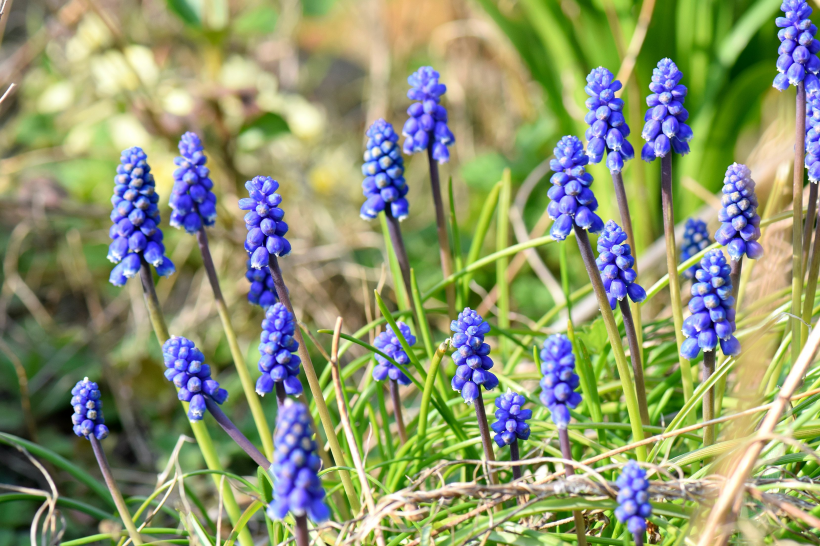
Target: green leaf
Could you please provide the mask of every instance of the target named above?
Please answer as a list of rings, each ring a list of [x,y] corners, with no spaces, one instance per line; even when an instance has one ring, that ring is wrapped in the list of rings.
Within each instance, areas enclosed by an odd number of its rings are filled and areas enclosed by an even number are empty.
[[[605,325],[602,319],[598,318],[589,326],[578,332],[577,333],[578,337],[591,352],[598,355],[609,342]]]
[[[336,0],[302,0],[302,4],[303,14],[307,17],[321,17],[328,14],[332,7],[336,4]]]
[[[199,540],[202,546],[213,546],[213,543],[210,538],[202,527],[195,515],[191,511],[188,515],[189,522],[194,534]]]
[[[500,179],[505,168],[509,167],[509,161],[498,153],[493,152],[488,154],[478,156],[463,165],[461,169],[461,173],[466,183],[470,186],[482,191],[490,191],[493,187]]]
[[[272,6],[266,5],[261,5],[245,11],[236,18],[233,27],[234,33],[242,35],[256,35],[272,33],[275,29],[278,18],[278,13]]]
[[[169,9],[188,25],[199,29],[202,28],[202,0],[167,0]]]

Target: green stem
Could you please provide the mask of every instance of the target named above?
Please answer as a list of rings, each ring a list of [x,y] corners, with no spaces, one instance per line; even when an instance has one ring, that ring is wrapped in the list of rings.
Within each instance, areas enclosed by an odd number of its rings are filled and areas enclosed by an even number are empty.
[[[493,213],[497,203],[502,184],[502,182],[498,182],[492,189],[486,199],[483,206],[474,232],[475,234],[470,247],[464,269],[462,274],[464,277],[462,282],[465,302],[469,302],[469,297],[470,291],[469,287],[472,277],[470,273],[476,269],[469,268],[477,261],[492,219]],[[442,287],[446,286],[448,280],[452,282],[461,275],[454,274],[440,283],[441,286],[437,285],[431,289],[424,298],[425,300],[436,291]]]
[[[803,192],[805,141],[805,128],[806,94],[804,82],[801,81],[797,87],[796,98],[796,122],[793,189],[793,245],[792,304],[791,308],[792,320],[792,345],[791,349],[792,363],[796,363],[804,342],[807,337],[807,327],[800,321],[801,311],[801,302],[803,286],[802,264],[803,206],[802,200]]]
[[[818,274],[820,274],[820,240],[820,222],[818,222],[814,237],[814,242],[812,246],[811,259],[811,263],[809,268],[808,283],[806,287],[806,293],[803,305],[802,318],[805,323],[811,324],[812,314],[815,298],[818,282]],[[815,186],[818,184],[811,184]]]
[[[390,213],[388,209],[385,209],[384,213],[387,223],[388,230],[393,248],[397,259],[404,287],[414,319],[417,315],[414,302],[412,298],[412,291],[409,260],[404,243],[399,221]]]
[[[405,310],[410,310],[410,294],[406,292],[402,278],[398,261],[391,240],[390,231],[385,214],[380,214],[379,218],[382,230],[386,253],[395,291],[397,303],[400,309]]]
[[[809,261],[809,250],[812,238],[812,230],[814,226],[816,218],[818,190],[818,183],[809,183],[808,208],[804,225],[803,236],[803,249],[802,253],[803,265],[803,273],[805,276],[805,271]]]
[[[427,147],[428,162],[435,213],[442,271],[444,279],[448,277],[453,273],[453,261],[450,246],[446,221],[441,193],[438,165],[432,156],[432,145]],[[454,316],[456,312],[455,303],[455,289],[453,285],[446,286],[446,297],[450,315]]]
[[[398,432],[401,445],[407,444],[407,434],[404,422],[402,404],[400,395],[398,381],[388,378],[391,398],[394,409],[394,414],[398,429]]]
[[[499,198],[496,228],[496,252],[502,252],[509,246],[509,213],[511,197],[511,174],[510,169],[505,169],[502,175],[502,185]],[[510,292],[507,271],[509,264],[509,258],[505,256],[496,261],[496,284],[498,288],[497,306],[498,312],[498,327],[502,330],[508,330],[510,326],[509,314],[510,310]],[[502,361],[506,361],[508,353],[509,340],[502,336],[499,340],[499,347]]]
[[[703,409],[703,421],[709,421],[714,419],[715,390],[713,386],[705,392],[702,399]],[[709,351],[704,351],[703,370],[703,382],[708,381],[715,371],[716,349]],[[714,444],[714,425],[709,425],[704,428],[703,445],[705,447]]]
[[[117,507],[121,519],[131,539],[135,546],[141,546],[143,543],[138,532],[127,506],[120,492],[114,479],[104,451],[99,441],[92,432],[89,437],[92,448],[99,465],[105,481]]]

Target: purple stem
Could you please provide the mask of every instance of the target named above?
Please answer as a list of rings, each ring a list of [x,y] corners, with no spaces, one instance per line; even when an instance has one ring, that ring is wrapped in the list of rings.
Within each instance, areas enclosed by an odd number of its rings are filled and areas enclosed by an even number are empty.
[[[619,301],[619,306],[621,310],[627,339],[630,350],[630,358],[634,374],[636,395],[638,403],[642,424],[649,427],[650,421],[646,396],[646,390],[641,356],[642,352],[638,340],[636,328],[633,318],[628,300],[625,298]]]
[[[573,513],[579,546],[587,546],[585,531],[585,524],[586,525],[582,511],[576,509]],[[568,461],[573,461],[570,442],[567,429],[565,428],[559,428],[558,431],[560,448],[561,448],[562,457]],[[565,473],[567,477],[574,475],[574,466],[570,463],[565,463]]]
[[[730,274],[730,279],[732,283],[732,295],[735,300],[735,305],[737,305],[737,301],[739,290],[740,276],[741,276],[743,256],[738,260],[730,260],[731,273]]]
[[[520,460],[520,456],[518,440],[517,437],[510,445],[511,461],[515,462]],[[516,480],[520,479],[522,476],[522,469],[520,465],[512,466],[513,479]]]
[[[221,409],[219,405],[205,394],[204,399],[208,410],[213,416],[218,423],[233,440],[261,467],[266,470],[270,468],[271,464],[259,450],[245,437],[225,414]]]
[[[279,408],[283,408],[286,398],[286,394],[283,382],[279,381],[275,383],[277,403]]]
[[[297,546],[309,546],[309,537],[308,533],[306,516],[302,515],[300,516],[295,516],[295,523],[296,521],[295,530],[295,534],[296,542]]]
[[[491,437],[480,386],[479,385],[478,396],[473,402],[474,405],[486,460],[493,463],[495,460]],[[493,467],[490,467],[490,482],[496,485],[496,476]]]
[[[414,317],[416,317],[415,303],[411,286],[410,268],[409,261],[398,219],[393,216],[388,207],[384,211],[392,244],[400,268],[408,300]]]
[[[439,241],[441,265],[444,279],[448,278],[453,272],[453,267],[446,221],[441,194],[440,181],[438,166],[432,155],[432,144],[433,138],[431,133],[430,144],[427,149],[428,160],[432,192],[436,217],[438,241]],[[446,286],[446,295],[450,317],[456,315],[455,302],[455,285],[451,283]]]
[[[407,440],[407,435],[404,422],[402,404],[400,395],[398,381],[389,378],[389,388],[394,411],[396,422],[397,422],[399,438],[402,445],[406,444]]]

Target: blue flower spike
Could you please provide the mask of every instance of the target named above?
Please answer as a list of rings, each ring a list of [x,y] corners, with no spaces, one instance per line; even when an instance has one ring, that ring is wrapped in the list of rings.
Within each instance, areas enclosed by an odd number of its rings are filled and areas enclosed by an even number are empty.
[[[652,507],[649,501],[648,489],[649,483],[646,477],[646,472],[634,461],[629,461],[624,467],[621,474],[616,481],[619,491],[617,498],[618,506],[615,511],[615,515],[619,522],[625,523],[629,532],[636,536],[636,543],[643,544],[642,536],[647,530],[646,519],[652,515]]]
[[[317,454],[317,445],[310,427],[310,417],[305,405],[288,398],[277,416],[277,424],[274,436],[274,444],[275,448],[271,470],[275,478],[274,483],[273,500],[267,507],[267,515],[273,520],[282,520],[290,513],[297,517],[307,516],[316,523],[329,519],[330,512],[324,501],[325,493],[318,475],[321,465],[321,460]]]
[[[631,133],[623,114],[624,101],[614,96],[622,87],[621,81],[615,79],[612,73],[603,66],[592,70],[586,78],[587,84],[584,90],[589,96],[585,104],[589,111],[585,117],[585,121],[590,127],[586,130],[587,152],[591,163],[601,163],[605,151],[607,155],[607,166],[612,173],[621,172],[626,161],[634,158],[634,149],[626,139]]]
[[[275,191],[279,188],[279,183],[270,177],[258,176],[244,184],[251,197],[239,199],[239,209],[247,211],[244,218],[248,232],[245,243],[245,249],[251,257],[251,266],[255,269],[260,269],[268,265],[271,254],[282,258],[291,252],[291,246],[288,240],[284,237],[288,230],[288,225],[283,220],[285,211],[279,207],[282,201],[282,196]]]
[[[220,405],[228,398],[228,392],[219,386],[218,382],[212,379],[210,366],[204,363],[204,355],[188,338],[173,336],[163,344],[163,357],[166,368],[165,377],[177,387],[179,400],[189,403],[188,418],[192,421],[202,420],[206,411],[205,396],[209,397]]]
[[[814,77],[820,70],[820,59],[816,56],[820,48],[820,43],[815,37],[818,28],[809,19],[812,9],[805,0],[784,0],[779,8],[785,16],[776,18],[776,26],[780,28],[777,36],[781,43],[778,49],[778,59],[776,65],[778,73],[773,82],[773,86],[780,91],[785,91],[790,85],[797,86],[801,82],[806,81],[807,91],[810,83],[815,86],[818,80]]]
[[[736,329],[735,318],[735,301],[732,295],[731,269],[721,249],[713,249],[705,255],[698,265],[691,291],[692,297],[688,304],[691,315],[683,322],[683,333],[686,339],[681,346],[681,355],[685,358],[691,360],[697,357],[701,351],[714,351],[718,345],[725,356],[733,356],[740,353],[740,344],[734,335]]]
[[[246,274],[246,279],[252,284],[247,296],[248,302],[266,309],[278,301],[278,295],[275,288],[274,280],[267,265],[259,269],[254,269],[251,264],[251,260],[248,259],[246,265],[247,269]]]
[[[257,367],[262,374],[256,384],[256,393],[262,396],[273,391],[275,384],[282,382],[286,394],[296,396],[304,391],[298,377],[300,370],[301,360],[297,353],[299,345],[294,336],[296,326],[294,317],[282,303],[277,303],[267,308],[265,318],[262,322],[262,332],[260,336],[259,352],[261,357]]]
[[[644,161],[651,162],[658,157],[664,158],[671,150],[681,155],[689,153],[689,142],[693,136],[692,130],[686,123],[690,113],[682,106],[688,89],[679,83],[683,75],[671,59],[663,58],[653,71],[652,80],[649,86],[652,93],[645,99],[649,108],[645,115],[645,123],[642,133],[642,138],[647,141],[642,149],[641,156]]]
[[[402,348],[399,340],[392,327],[388,326],[388,329],[377,336],[374,342],[375,347],[390,356],[393,360],[406,367],[410,364],[410,360],[407,354]],[[410,385],[411,381],[400,369],[387,359],[380,355],[376,354],[375,356],[378,363],[374,368],[372,372],[373,379],[377,381],[382,381],[388,379],[396,381],[401,385]],[[416,337],[412,335],[410,328],[404,322],[397,322],[400,332],[409,345],[412,346],[416,343]]]
[[[549,215],[554,221],[551,230],[551,236],[557,240],[565,240],[575,225],[582,229],[597,233],[604,229],[604,223],[596,213],[598,203],[590,187],[593,181],[592,175],[586,172],[585,167],[590,161],[580,140],[573,136],[564,136],[554,150],[555,158],[550,161],[550,169],[555,172],[550,179],[552,186],[548,191],[550,202],[547,209]]]
[[[496,421],[490,426],[495,433],[494,440],[499,447],[508,446],[518,440],[527,440],[531,432],[528,421],[532,416],[532,409],[522,409],[526,401],[525,397],[508,389],[507,392],[497,397],[494,404],[498,408],[495,412]]]
[[[805,166],[808,172],[809,180],[813,183],[817,184],[820,179],[820,85],[808,90],[807,95],[806,134],[806,145]]]
[[[113,224],[109,231],[109,236],[112,240],[107,256],[108,260],[117,265],[112,269],[109,280],[114,286],[123,286],[128,280],[139,272],[143,259],[154,267],[160,276],[167,277],[175,272],[174,264],[166,257],[162,231],[159,227],[160,217],[158,206],[159,197],[155,190],[155,182],[145,153],[140,147],[133,147],[122,152],[115,179],[114,193],[111,199],[113,207],[110,217]]]
[[[609,220],[597,242],[597,248],[599,255],[596,261],[607,295],[611,308],[615,309],[618,302],[627,297],[635,303],[641,303],[646,297],[646,291],[636,282],[637,274],[633,268],[635,260],[631,253],[631,249],[627,241],[627,233],[613,221]]]
[[[171,227],[182,228],[189,234],[194,234],[204,226],[213,226],[217,217],[216,206],[216,197],[212,191],[214,185],[209,176],[210,171],[205,165],[207,159],[204,153],[202,144],[198,136],[192,132],[186,132],[181,138],[178,147],[181,155],[175,158],[174,162],[177,168],[174,172],[174,184],[169,202],[170,206],[173,210],[170,219]]]
[[[409,190],[404,177],[404,161],[397,144],[399,136],[391,124],[382,119],[377,119],[366,132],[367,140],[362,171],[365,178],[362,184],[363,192],[366,199],[360,210],[360,218],[367,220],[375,219],[389,204],[389,212],[398,220],[404,220],[409,212],[409,205],[406,196]]]
[[[455,139],[447,124],[448,120],[447,110],[440,104],[441,97],[446,91],[446,86],[439,82],[440,74],[431,67],[427,66],[420,68],[407,79],[411,87],[407,94],[408,98],[415,101],[407,110],[408,118],[403,127],[402,134],[406,137],[403,146],[404,153],[409,154],[425,151],[432,146],[432,158],[441,164],[449,162],[450,155],[448,147],[454,143]]]
[[[566,336],[561,334],[556,334],[546,339],[540,352],[542,378],[540,382],[542,389],[540,397],[543,404],[550,410],[553,421],[559,429],[566,429],[570,421],[570,409],[574,409],[582,402],[582,395],[576,391],[579,385],[579,377],[575,372],[575,357],[572,344]]]
[[[688,218],[684,227],[683,241],[681,247],[680,261],[683,263],[703,250],[711,244],[706,222],[696,218]],[[689,279],[693,278],[698,267],[697,264],[692,266],[684,272],[684,276]]]
[[[74,412],[72,416],[73,432],[79,437],[88,439],[92,435],[98,440],[102,440],[109,435],[109,431],[105,424],[102,410],[101,393],[97,383],[91,381],[86,377],[77,383],[71,391],[72,396],[71,402]]]
[[[745,165],[734,163],[727,169],[722,190],[722,207],[717,215],[721,225],[715,233],[715,240],[726,247],[731,259],[736,261],[741,259],[744,255],[751,259],[759,259],[764,253],[762,245],[758,241],[761,235],[760,226],[760,217],[757,213],[758,202],[755,191],[755,183],[751,178],[751,172]]]
[[[499,383],[498,379],[490,370],[493,366],[493,362],[489,355],[491,350],[490,345],[484,342],[484,337],[490,330],[490,325],[476,312],[468,307],[458,314],[458,319],[451,322],[452,344],[455,350],[451,357],[456,365],[456,371],[451,383],[453,389],[460,392],[462,397],[466,403],[470,404],[478,398],[482,385],[486,391],[497,387]]]

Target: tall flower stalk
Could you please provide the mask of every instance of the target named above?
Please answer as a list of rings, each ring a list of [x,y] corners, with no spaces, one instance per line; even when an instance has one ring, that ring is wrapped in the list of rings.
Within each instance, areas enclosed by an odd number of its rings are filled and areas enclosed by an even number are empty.
[[[400,442],[403,446],[407,441],[407,435],[403,415],[402,403],[399,390],[400,385],[409,385],[413,382],[396,366],[378,353],[375,357],[378,363],[374,368],[372,372],[373,379],[380,382],[388,379],[389,388],[399,435]],[[402,348],[399,340],[392,327],[388,326],[387,330],[379,334],[374,341],[374,346],[391,357],[395,362],[407,367],[411,362],[408,355]],[[401,334],[410,346],[416,344],[416,337],[412,335],[409,326],[402,322],[396,322]]]
[[[501,448],[509,445],[511,461],[516,462],[520,460],[519,440],[524,441],[529,438],[531,431],[527,422],[532,416],[532,409],[522,409],[527,399],[522,395],[509,390],[495,399],[495,405],[498,409],[495,412],[496,421],[490,426],[495,433],[494,439],[497,445]],[[513,480],[522,478],[522,468],[519,464],[512,467]]]

